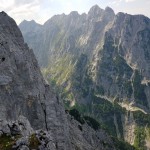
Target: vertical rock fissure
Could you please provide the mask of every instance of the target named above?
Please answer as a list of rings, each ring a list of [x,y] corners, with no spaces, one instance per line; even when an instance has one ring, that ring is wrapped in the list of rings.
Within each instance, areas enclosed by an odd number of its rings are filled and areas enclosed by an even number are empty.
[[[44,103],[41,103],[41,105],[44,115],[45,126],[47,131],[48,131],[47,118],[46,107]],[[45,107],[45,108],[44,109],[44,107]]]
[[[48,131],[47,118],[46,110],[42,110],[44,111],[45,120],[46,130]]]

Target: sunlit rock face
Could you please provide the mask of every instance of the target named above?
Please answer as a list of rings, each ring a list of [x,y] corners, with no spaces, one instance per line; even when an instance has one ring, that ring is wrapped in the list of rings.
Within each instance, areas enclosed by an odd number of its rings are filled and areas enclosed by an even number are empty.
[[[38,29],[31,31],[31,35],[24,31],[24,23],[21,23],[19,26],[27,43],[32,47],[41,67],[43,73],[46,79],[57,87],[61,85],[62,89],[59,91],[62,93],[65,104],[69,107],[75,106],[85,114],[90,115],[101,121],[109,128],[110,132],[113,131],[115,135],[132,144],[137,145],[145,145],[149,148],[149,143],[147,142],[149,138],[148,132],[149,128],[144,131],[144,128],[147,128],[146,124],[150,125],[149,119],[150,107],[150,19],[142,15],[132,15],[121,13],[115,14],[112,9],[108,7],[105,10],[96,5],[91,8],[87,14],[78,14],[77,12],[73,12],[68,15],[63,14],[54,16]],[[139,134],[144,136],[143,140],[140,139],[141,143],[137,143]],[[116,109],[114,104],[118,104]],[[27,26],[31,26],[29,22]],[[140,129],[143,132],[139,133]],[[108,106],[107,108],[102,106]]]
[[[76,90],[74,83],[79,85],[78,81],[81,81],[80,88],[81,90],[84,85],[84,81],[86,74],[91,80],[91,84],[92,88],[98,87],[103,89],[104,95],[111,99],[115,98],[122,102],[123,101],[135,102],[138,106],[146,111],[148,111],[150,104],[149,94],[150,74],[149,68],[150,64],[149,50],[150,46],[149,38],[150,32],[150,19],[141,15],[132,15],[121,13],[115,15],[112,9],[108,7],[104,10],[95,5],[89,10],[88,14],[83,14],[79,15],[78,12],[72,12],[68,15],[63,14],[61,15],[57,15],[48,20],[45,24],[41,26],[32,21],[28,22],[24,21],[19,26],[26,41],[33,50],[46,77],[55,80],[56,84],[63,85],[71,90]],[[35,28],[27,28],[31,26],[35,26]],[[74,99],[78,101],[78,97]]]

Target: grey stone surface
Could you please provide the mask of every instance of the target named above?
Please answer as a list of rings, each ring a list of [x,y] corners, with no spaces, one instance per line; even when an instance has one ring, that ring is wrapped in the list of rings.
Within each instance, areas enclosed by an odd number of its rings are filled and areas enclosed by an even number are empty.
[[[25,145],[21,145],[23,146],[21,146],[16,150],[31,150]]]
[[[15,135],[18,134],[31,134],[32,130],[29,124],[29,121],[34,130],[37,129],[50,130],[52,133],[52,138],[56,143],[57,138],[60,139],[58,143],[63,141],[64,150],[67,145],[66,143],[69,142],[67,138],[68,135],[65,131],[65,124],[66,126],[65,119],[65,113],[61,101],[57,98],[55,94],[51,89],[49,85],[46,85],[44,80],[41,74],[39,67],[32,50],[25,44],[20,31],[17,26],[14,20],[9,17],[6,13],[2,12],[0,14],[0,39],[1,43],[0,48],[0,54],[2,59],[5,58],[4,62],[1,58],[0,68],[0,78],[3,79],[0,86],[0,105],[1,107],[0,120],[2,120],[2,124],[1,126],[5,132],[10,132]],[[2,126],[5,124],[5,120],[9,126],[9,128]],[[27,128],[24,132],[24,126]],[[20,133],[22,129],[24,133]]]
[[[8,76],[5,76],[1,75],[0,78],[0,85],[5,85],[10,84],[8,83],[12,81],[12,78]]]
[[[11,133],[10,129],[6,120],[0,120],[0,130],[2,135],[3,133],[6,134],[10,135]]]
[[[29,142],[28,138],[23,137],[21,138],[16,141],[16,145],[13,147],[16,148],[21,147],[23,145],[29,146]]]

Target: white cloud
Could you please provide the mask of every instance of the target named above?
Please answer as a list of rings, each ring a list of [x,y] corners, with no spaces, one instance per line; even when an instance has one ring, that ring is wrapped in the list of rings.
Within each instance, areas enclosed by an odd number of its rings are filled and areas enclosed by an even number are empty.
[[[110,5],[118,5],[123,1],[121,0],[114,0],[108,3]]]
[[[4,9],[9,7],[13,5],[14,4],[14,0],[1,0],[0,5],[0,9],[4,8]]]
[[[114,1],[111,1],[107,4],[114,5],[118,5],[122,2],[128,2],[126,3],[131,2],[137,1],[135,0],[112,0]]]
[[[125,0],[125,2],[133,2],[137,0],[135,0]]]
[[[22,13],[20,14],[25,13],[33,13],[39,9],[39,3],[38,3],[35,1],[31,2],[33,3],[29,3],[22,5],[17,6],[19,7],[15,7],[15,9],[11,9],[10,11],[7,11],[12,14],[18,14]]]
[[[0,6],[0,10],[3,11],[7,12],[7,13],[15,19],[17,23],[20,23],[23,19],[27,19],[32,20],[33,18],[36,19],[36,16],[40,9],[40,5],[42,1],[43,0],[31,0],[33,1],[29,0],[1,0]]]

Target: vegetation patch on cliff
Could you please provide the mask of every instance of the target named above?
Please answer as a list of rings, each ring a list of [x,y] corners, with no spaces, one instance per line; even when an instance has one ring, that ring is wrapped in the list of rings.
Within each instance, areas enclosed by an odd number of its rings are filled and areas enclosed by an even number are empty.
[[[15,143],[19,137],[18,136],[14,136],[12,139],[12,136],[6,134],[2,134],[0,137],[0,150],[12,150],[12,147]]]

